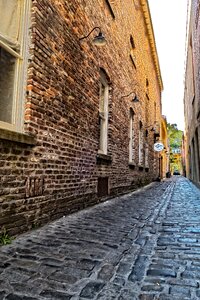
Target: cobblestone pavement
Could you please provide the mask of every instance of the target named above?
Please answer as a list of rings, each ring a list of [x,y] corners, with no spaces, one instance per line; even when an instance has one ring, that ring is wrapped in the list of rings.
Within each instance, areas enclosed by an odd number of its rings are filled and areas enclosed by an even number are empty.
[[[185,178],[178,176],[160,183],[154,183],[136,192],[110,200],[94,207],[66,217],[43,227],[16,238],[11,245],[0,247],[0,299],[18,300],[55,299],[74,299],[123,300],[150,300],[154,299],[167,300],[173,300],[200,299],[200,191]]]

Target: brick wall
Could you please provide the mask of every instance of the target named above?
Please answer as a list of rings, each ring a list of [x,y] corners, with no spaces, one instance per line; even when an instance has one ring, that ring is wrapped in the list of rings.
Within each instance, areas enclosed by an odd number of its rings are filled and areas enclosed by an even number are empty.
[[[200,5],[199,0],[191,0],[191,10],[189,13],[190,16],[188,26],[187,49],[187,56],[185,78],[185,91],[184,95],[185,115],[185,149],[186,167],[186,171],[187,177],[191,179],[195,182],[199,184],[200,182],[200,128],[199,124],[200,120],[200,86],[199,82],[200,66],[200,55],[199,51],[200,43],[200,26],[199,7]]]
[[[1,176],[0,199],[1,206],[0,213],[0,226],[5,226],[13,234],[21,232],[64,215],[94,204],[105,199],[98,190],[98,183],[106,181],[97,179],[103,177],[108,178],[108,197],[134,189],[151,181],[158,176],[158,158],[152,149],[154,141],[154,132],[149,130],[146,141],[149,145],[149,170],[138,166],[138,143],[139,121],[143,122],[143,128],[150,129],[155,120],[160,121],[160,88],[140,1],[126,0],[122,1],[110,1],[112,8],[112,13],[106,1],[100,0],[76,0],[70,1],[58,0],[33,0],[32,4],[26,101],[25,106],[25,133],[34,134],[37,142],[33,145],[28,145],[12,141],[0,140],[0,170]],[[99,126],[99,99],[100,69],[104,69],[109,79],[109,102],[108,159],[97,158],[100,131]],[[95,34],[80,42],[79,38],[85,35],[95,26],[100,26],[107,39],[107,44],[103,47],[97,47],[90,43]],[[134,126],[135,166],[129,166],[129,117],[130,107],[134,112]],[[140,103],[132,103],[132,96],[122,97],[135,90]],[[130,42],[130,34],[134,38],[135,49]],[[132,49],[132,61],[130,55]]]

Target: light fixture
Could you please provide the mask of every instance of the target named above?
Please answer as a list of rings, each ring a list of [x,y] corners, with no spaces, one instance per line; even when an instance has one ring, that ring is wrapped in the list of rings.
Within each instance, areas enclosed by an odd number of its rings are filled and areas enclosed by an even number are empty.
[[[98,35],[93,38],[92,43],[97,46],[104,46],[106,44],[106,40],[102,32],[101,33],[101,28],[99,27],[94,27],[89,33],[89,34],[83,37],[79,38],[79,42],[80,41],[89,37],[91,33],[95,30],[99,30],[99,31]]]
[[[156,128],[159,124],[160,123],[156,122],[152,125],[146,126],[146,129],[151,131],[156,132]],[[149,129],[150,128],[152,129]]]
[[[139,102],[139,100],[136,95],[135,92],[131,92],[127,95],[125,95],[120,98],[124,98],[129,96],[133,94],[134,94],[134,96],[131,101],[135,103]]]

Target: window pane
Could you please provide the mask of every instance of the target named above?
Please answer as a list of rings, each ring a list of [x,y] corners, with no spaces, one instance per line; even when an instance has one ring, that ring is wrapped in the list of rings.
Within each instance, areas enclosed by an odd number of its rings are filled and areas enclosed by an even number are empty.
[[[16,64],[16,59],[2,48],[0,48],[0,121],[3,121],[8,123],[12,123],[13,99],[14,85],[15,70]]]
[[[20,15],[21,11],[20,6],[20,0],[0,0],[0,35],[7,40],[14,44],[18,44],[16,43],[19,42],[20,19]]]
[[[105,98],[104,100],[105,94],[105,87],[101,82],[100,93],[100,112],[104,112],[104,106],[105,104],[104,102]]]

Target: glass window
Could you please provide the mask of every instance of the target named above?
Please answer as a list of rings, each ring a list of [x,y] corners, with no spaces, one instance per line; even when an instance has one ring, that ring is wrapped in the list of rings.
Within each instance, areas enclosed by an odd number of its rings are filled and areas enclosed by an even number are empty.
[[[16,62],[16,58],[11,55],[11,54],[7,52],[2,48],[0,48],[0,121],[6,122],[9,123],[13,123],[13,109],[14,105],[13,100],[14,86],[15,78]]]
[[[104,74],[102,72],[101,76],[100,85],[100,100],[99,107],[100,127],[100,134],[99,149],[99,153],[106,154],[107,154],[107,150],[108,130],[108,106],[109,88],[108,83]]]
[[[143,137],[144,139],[143,132],[143,127],[142,122],[139,122],[139,165],[143,166]]]
[[[24,74],[23,74],[25,58],[25,38],[27,31],[28,4],[30,6],[30,0],[0,0],[0,127],[17,131],[21,131],[20,124],[21,126],[20,117],[21,119],[23,105],[22,104],[23,98],[22,94],[23,86]]]
[[[134,141],[133,137],[134,139],[133,125],[134,113],[133,109],[130,109],[129,124],[130,122],[129,127],[129,131],[130,129],[129,136],[129,163],[132,163],[134,160],[134,148],[133,150],[134,145]]]

